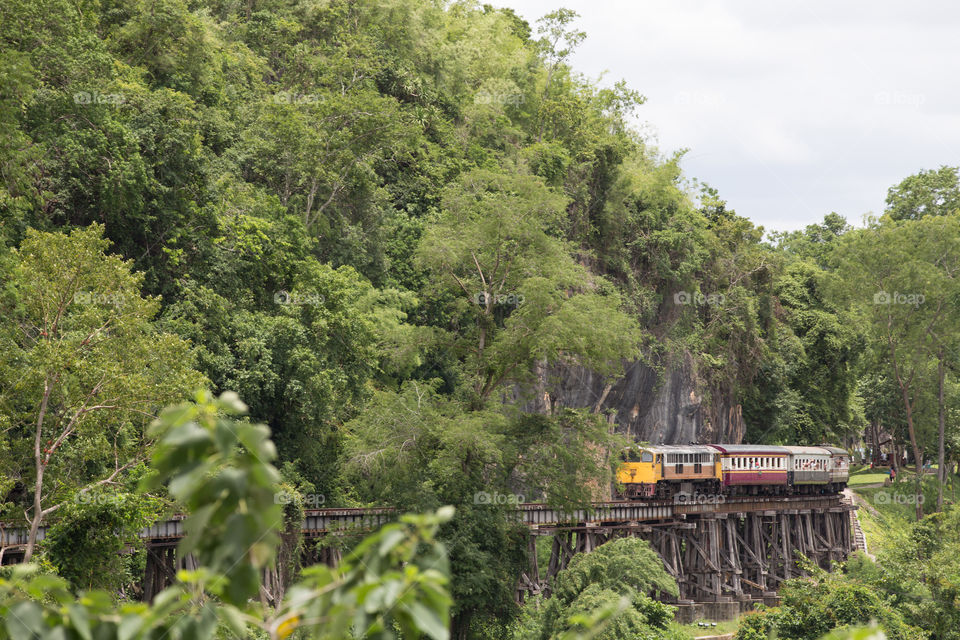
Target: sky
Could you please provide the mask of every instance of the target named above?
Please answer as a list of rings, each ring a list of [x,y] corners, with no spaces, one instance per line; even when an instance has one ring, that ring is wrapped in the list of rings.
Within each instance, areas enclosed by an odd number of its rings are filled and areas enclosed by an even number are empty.
[[[621,79],[648,98],[638,110],[636,126],[653,138],[663,152],[688,149],[682,165],[687,175],[712,185],[736,212],[771,230],[793,230],[820,221],[833,210],[858,226],[866,213],[882,214],[887,188],[920,170],[960,164],[960,4],[956,2],[825,0],[730,1],[652,0],[485,0],[496,6],[510,6],[535,27],[535,19],[561,6],[579,12],[577,26],[588,34],[570,61],[576,70],[608,86]]]

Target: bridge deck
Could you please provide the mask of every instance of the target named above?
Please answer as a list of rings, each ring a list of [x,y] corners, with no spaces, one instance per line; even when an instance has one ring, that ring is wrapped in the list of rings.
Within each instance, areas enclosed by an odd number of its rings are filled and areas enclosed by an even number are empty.
[[[603,527],[623,527],[638,526],[642,523],[673,522],[694,515],[769,512],[769,515],[807,510],[848,510],[839,495],[821,496],[734,497],[718,500],[714,498],[677,502],[669,500],[602,502],[593,503],[590,509],[579,509],[567,512],[543,503],[526,503],[515,506],[515,511],[519,520],[532,529],[548,531],[560,528]],[[302,533],[308,537],[373,529],[393,519],[395,511],[390,508],[328,508],[305,511]],[[140,531],[140,538],[157,542],[178,540],[184,536],[184,515],[175,515]],[[0,549],[15,550],[26,545],[29,528],[0,523]],[[40,526],[38,541],[44,538],[47,526]]]

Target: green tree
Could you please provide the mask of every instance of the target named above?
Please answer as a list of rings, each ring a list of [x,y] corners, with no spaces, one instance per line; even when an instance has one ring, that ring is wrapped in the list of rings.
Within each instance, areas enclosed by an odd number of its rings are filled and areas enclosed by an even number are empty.
[[[144,541],[139,536],[142,529],[155,523],[163,512],[163,502],[155,497],[121,490],[93,491],[81,494],[58,511],[56,522],[50,526],[40,547],[44,558],[54,566],[58,575],[66,579],[73,590],[103,589],[134,600],[146,558]]]
[[[158,330],[152,320],[160,308],[157,299],[140,297],[143,275],[132,272],[130,263],[106,252],[109,242],[102,237],[103,227],[93,226],[66,234],[29,231],[3,276],[5,295],[0,323],[0,415],[5,439],[13,455],[5,456],[3,473],[31,486],[30,534],[25,559],[31,560],[41,519],[59,510],[67,497],[118,482],[126,471],[146,457],[148,442],[143,429],[164,404],[201,384],[204,379],[192,368],[192,352],[181,338]]]
[[[550,598],[526,604],[525,614],[514,628],[514,637],[519,640],[565,637],[572,631],[589,631],[582,623],[590,613],[606,609],[620,609],[604,630],[593,637],[609,640],[627,637],[671,637],[666,627],[673,617],[674,608],[653,600],[649,595],[654,594],[678,596],[676,582],[667,574],[659,557],[646,542],[636,538],[621,538],[602,545],[593,552],[574,556],[569,567],[558,574]]]
[[[603,375],[616,376],[623,374],[622,358],[638,357],[642,334],[636,321],[621,311],[621,300],[615,289],[598,276],[593,276],[570,256],[570,248],[555,236],[562,222],[564,199],[533,176],[476,170],[449,188],[444,198],[444,211],[439,221],[427,229],[418,256],[432,275],[433,288],[449,302],[447,311],[460,329],[450,335],[450,348],[463,362],[463,376],[472,391],[471,402],[476,409],[485,406],[493,393],[508,383],[530,383],[537,362],[549,365],[563,362],[585,366]]]
[[[541,36],[539,43],[540,50],[546,64],[546,76],[541,98],[541,114],[539,118],[539,124],[537,141],[542,142],[545,123],[550,97],[550,91],[553,77],[559,66],[565,64],[572,52],[586,37],[586,33],[571,27],[572,23],[580,16],[576,12],[562,8],[547,14],[538,20],[538,32]]]
[[[831,255],[836,246],[837,240],[852,229],[845,218],[834,212],[825,215],[822,223],[809,225],[802,230],[790,232],[771,232],[771,238],[779,249],[801,258],[811,259],[822,268],[829,268]]]
[[[403,310],[415,306],[414,296],[394,290],[377,290],[351,267],[333,268],[311,256],[311,244],[299,220],[274,209],[276,202],[254,189],[239,191],[225,187],[231,203],[244,209],[220,217],[222,234],[216,238],[209,260],[209,272],[181,283],[181,299],[166,308],[162,326],[195,343],[198,362],[217,390],[235,389],[247,399],[253,416],[270,424],[283,460],[294,462],[332,503],[344,496],[338,472],[341,443],[340,422],[352,418],[367,399],[371,379],[394,377],[418,365],[419,349]]]
[[[870,325],[873,347],[884,355],[899,388],[917,472],[917,489],[918,493],[923,457],[916,422],[917,402],[924,377],[932,371],[941,348],[956,335],[955,316],[950,310],[958,295],[957,278],[960,267],[960,219],[956,216],[930,216],[915,220],[894,221],[887,218],[874,222],[864,230],[846,235],[837,253],[841,262],[839,272],[846,298]],[[917,520],[922,516],[922,504],[917,500]]]
[[[955,505],[949,505],[944,512],[934,513],[902,529],[891,532],[891,544],[885,545],[874,563],[865,557],[848,562],[847,573],[851,579],[866,585],[888,599],[890,608],[900,612],[908,623],[923,629],[932,637],[953,640],[960,637],[960,616],[956,604],[960,591],[960,563],[957,559],[960,552],[960,509]]]
[[[905,179],[889,190],[887,200],[887,215],[896,220],[917,220],[926,216],[957,215],[960,211],[960,180],[957,167],[941,166],[938,170],[922,171]],[[937,351],[938,421],[938,475],[941,485],[938,491],[937,507],[942,509],[943,501],[942,485],[945,480],[946,401],[945,394],[947,368],[955,369],[956,358],[947,358],[947,353],[957,353],[957,326],[947,330],[942,329],[932,336],[938,345]],[[951,277],[955,277],[952,265],[944,264]],[[943,256],[945,261],[950,260],[950,256]]]
[[[496,410],[463,411],[457,404],[438,394],[433,386],[410,381],[399,392],[378,392],[361,415],[347,424],[347,476],[360,498],[373,504],[392,504],[403,510],[428,511],[444,504],[458,505],[458,516],[440,531],[449,549],[453,575],[451,589],[455,603],[451,622],[455,637],[464,638],[473,624],[509,619],[513,613],[514,581],[523,564],[522,526],[509,519],[508,511],[517,499],[505,504],[496,500],[498,495],[514,497],[506,484],[505,450],[507,446],[508,418]]]
[[[890,640],[919,640],[926,637],[923,630],[906,623],[902,614],[889,606],[883,595],[871,587],[858,581],[845,579],[842,575],[816,570],[813,576],[786,581],[780,588],[781,601],[780,605],[746,617],[736,633],[735,640],[757,640],[773,636],[787,640],[816,640],[834,630],[845,630],[850,627],[870,624],[876,622]]]
[[[797,402],[792,410],[791,424],[792,433],[779,433],[785,442],[812,444],[839,440],[847,435],[846,430],[852,422],[851,407],[856,380],[855,369],[864,341],[851,315],[828,299],[824,286],[826,275],[822,270],[806,261],[798,261],[783,268],[775,287],[776,296],[786,316],[781,337],[786,339],[788,329],[799,350],[789,362],[789,388],[797,394]]]
[[[905,179],[888,190],[886,214],[895,220],[916,220],[926,216],[938,216],[952,214],[960,211],[960,180],[957,167],[942,166],[938,169],[922,171]]]
[[[437,391],[438,381],[429,384],[408,382],[397,392],[377,392],[368,407],[355,419],[347,423],[347,476],[361,500],[374,504],[393,504],[404,510],[429,511],[443,504],[457,504],[457,517],[441,529],[441,538],[449,548],[453,578],[451,589],[454,597],[452,627],[455,637],[466,638],[476,629],[502,626],[515,615],[515,579],[526,563],[526,531],[511,514],[517,503],[541,496],[559,506],[581,506],[593,499],[601,478],[609,478],[611,470],[603,450],[610,447],[609,425],[601,417],[568,410],[553,416],[517,415],[497,405],[473,411]]]

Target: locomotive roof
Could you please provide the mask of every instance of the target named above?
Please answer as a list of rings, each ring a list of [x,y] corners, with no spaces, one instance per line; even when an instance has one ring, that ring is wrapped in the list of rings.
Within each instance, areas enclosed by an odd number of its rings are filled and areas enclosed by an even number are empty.
[[[660,453],[706,453],[713,454],[717,452],[708,445],[639,445],[639,448]]]
[[[799,446],[785,446],[784,448],[788,449],[791,454],[808,455],[830,456],[831,452],[827,449],[823,447]]]
[[[744,444],[714,444],[710,446],[724,453],[739,454],[779,455],[785,455],[790,452],[786,447],[779,446]]]

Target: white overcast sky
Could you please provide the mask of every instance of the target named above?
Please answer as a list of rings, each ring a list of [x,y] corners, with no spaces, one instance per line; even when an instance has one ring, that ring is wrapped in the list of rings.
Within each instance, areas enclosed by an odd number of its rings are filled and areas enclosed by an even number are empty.
[[[513,9],[530,22],[561,6],[577,11],[587,38],[571,60],[577,70],[606,84],[622,79],[648,98],[638,112],[638,124],[655,136],[662,151],[690,149],[683,163],[686,174],[713,185],[736,211],[770,230],[798,229],[834,210],[859,225],[865,212],[882,213],[887,188],[921,169],[960,164],[960,3],[904,1],[746,0],[726,1],[658,0],[486,0]]]

